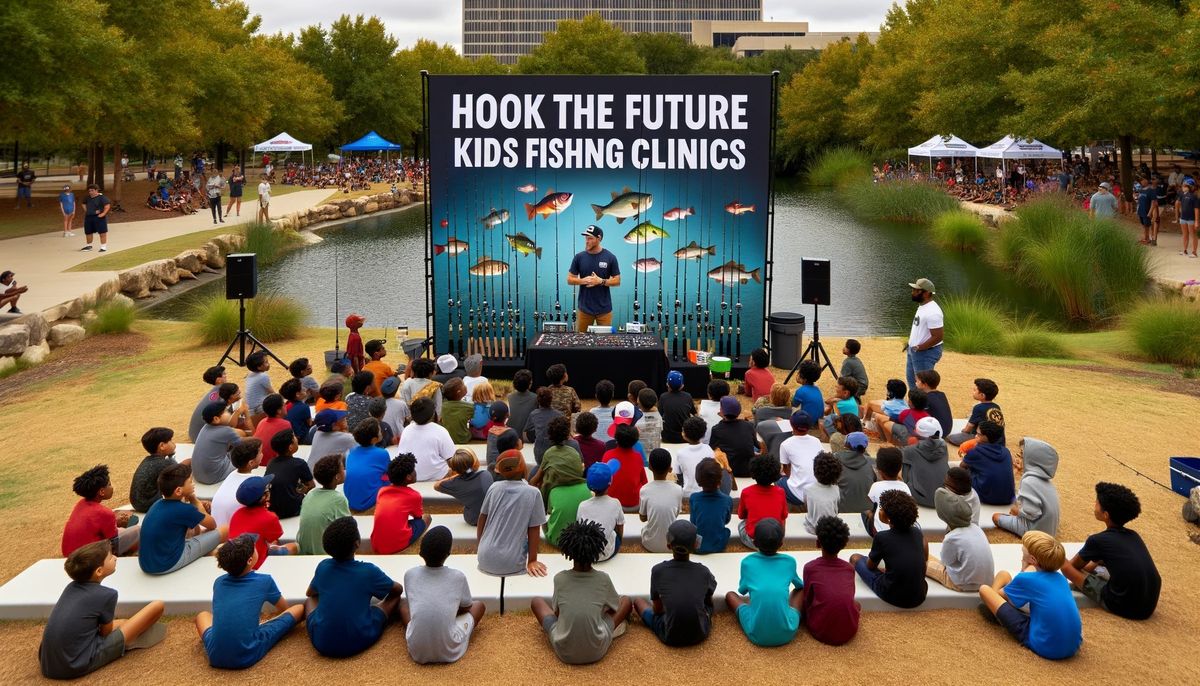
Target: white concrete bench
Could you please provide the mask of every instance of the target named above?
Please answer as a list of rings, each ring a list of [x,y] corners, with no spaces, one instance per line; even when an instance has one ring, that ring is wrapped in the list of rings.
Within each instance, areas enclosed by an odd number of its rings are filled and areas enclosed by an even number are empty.
[[[169,614],[186,614],[211,609],[212,584],[221,573],[213,557],[206,557],[172,574],[161,576],[145,575],[133,559],[120,559],[116,572],[103,583],[119,591],[118,614],[127,615],[152,600],[164,600]],[[0,588],[0,619],[39,619],[47,617],[69,579],[59,558],[38,561]],[[647,598],[651,567],[671,556],[664,554],[622,554],[596,566],[610,575],[619,594]],[[272,575],[288,602],[301,602],[321,556],[270,557],[260,572]],[[561,555],[542,555],[538,558],[550,569],[546,578],[534,578],[523,575],[508,578],[504,586],[507,609],[526,610],[532,597],[551,595],[553,574],[571,567]],[[490,612],[499,610],[501,579],[478,572],[474,555],[452,555],[446,564],[466,573],[474,598],[485,601]],[[710,568],[718,583],[714,601],[718,610],[724,610],[724,593],[738,588],[742,553],[725,553],[693,557]],[[974,609],[979,602],[977,594],[953,592],[931,581],[926,601],[919,609]],[[400,580],[406,570],[423,563],[416,555],[360,556],[382,568],[392,578]],[[1018,571],[1021,560],[1020,544],[996,544],[991,546],[997,570]],[[856,580],[856,597],[865,611],[893,611],[898,609],[879,600],[861,580]],[[796,558],[799,567],[820,555],[817,551],[787,553]],[[843,560],[855,552],[866,554],[866,549],[850,549],[842,552]],[[1082,606],[1092,605],[1078,592],[1075,600]],[[1082,545],[1075,543],[1066,546],[1070,556]],[[941,544],[930,544],[931,553],[937,556]]]

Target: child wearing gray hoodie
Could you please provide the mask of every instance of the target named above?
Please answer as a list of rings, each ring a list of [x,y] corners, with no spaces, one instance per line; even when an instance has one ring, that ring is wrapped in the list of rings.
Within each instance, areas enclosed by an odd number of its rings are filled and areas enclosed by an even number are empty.
[[[992,518],[995,525],[1020,537],[1030,530],[1041,531],[1056,537],[1060,518],[1060,506],[1058,492],[1052,481],[1057,469],[1059,457],[1055,449],[1047,443],[1026,436],[1021,442],[1023,450],[1023,473],[1018,490],[1016,501],[1008,514],[994,514]]]
[[[937,489],[943,485],[949,466],[945,441],[941,437],[941,427],[937,420],[931,417],[925,417],[917,422],[914,431],[919,440],[916,444],[907,446],[902,449],[903,462],[902,477],[909,487],[912,496],[920,506],[935,507],[934,496]]]

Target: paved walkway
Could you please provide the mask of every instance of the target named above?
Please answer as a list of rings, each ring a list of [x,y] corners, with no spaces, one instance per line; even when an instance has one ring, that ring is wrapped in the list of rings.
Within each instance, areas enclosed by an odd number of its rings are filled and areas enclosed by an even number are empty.
[[[81,225],[73,238],[63,238],[61,230],[0,241],[1,268],[16,271],[18,282],[29,287],[29,292],[21,297],[19,305],[23,312],[40,311],[73,299],[86,292],[93,290],[115,275],[115,271],[69,272],[65,270],[97,257],[99,245],[98,239],[92,251],[80,251],[84,241]],[[108,254],[165,239],[215,228],[209,212],[205,210],[189,216],[175,215],[156,219],[110,225]],[[332,193],[328,189],[293,192],[272,198],[271,215],[277,217],[316,205]],[[223,226],[235,233],[239,224],[254,221],[257,210],[257,202],[243,203],[242,216],[228,218]]]

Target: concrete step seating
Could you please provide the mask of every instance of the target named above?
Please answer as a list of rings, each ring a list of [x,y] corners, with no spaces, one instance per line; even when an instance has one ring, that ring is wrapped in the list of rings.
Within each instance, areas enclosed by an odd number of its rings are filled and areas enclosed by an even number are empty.
[[[120,559],[116,572],[103,583],[119,591],[118,614],[127,615],[152,600],[164,600],[168,614],[187,614],[210,609],[213,580],[222,574],[213,557],[207,557],[165,577],[145,575],[133,559]],[[61,559],[40,560],[0,588],[0,619],[42,619],[48,616],[68,580]],[[619,594],[647,598],[651,567],[669,558],[667,554],[622,554],[596,566],[609,574]],[[271,557],[260,571],[271,575],[290,604],[301,602],[321,556]],[[505,610],[526,610],[532,597],[551,595],[553,574],[569,568],[571,563],[559,555],[543,555],[538,558],[547,565],[550,574],[543,579],[517,575],[503,580]],[[466,573],[474,598],[485,601],[491,613],[500,609],[502,579],[479,572],[474,555],[452,555],[446,563]],[[717,611],[724,611],[724,593],[737,589],[743,553],[725,553],[694,557],[709,567],[719,583],[714,599]],[[927,599],[919,609],[973,609],[979,603],[978,594],[953,592],[931,581]],[[377,564],[391,577],[401,581],[406,570],[423,563],[417,555],[363,556],[359,558]],[[1019,571],[1021,560],[1020,544],[993,544],[992,549],[997,570]],[[876,597],[861,580],[856,580],[856,597],[866,611],[898,611]],[[790,552],[800,567],[820,555],[818,551]],[[1080,607],[1093,605],[1078,592],[1074,596]],[[1080,543],[1067,543],[1068,556],[1079,550]],[[855,552],[866,554],[867,549],[843,550],[842,559]],[[938,555],[941,544],[930,543],[931,554]]]

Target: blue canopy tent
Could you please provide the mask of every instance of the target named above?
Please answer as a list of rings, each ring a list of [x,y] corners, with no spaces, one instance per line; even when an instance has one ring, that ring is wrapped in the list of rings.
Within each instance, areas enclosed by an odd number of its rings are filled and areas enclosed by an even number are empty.
[[[356,141],[344,145],[339,148],[344,152],[351,151],[384,151],[386,152],[402,150],[402,146],[391,142],[385,139],[373,130]]]

